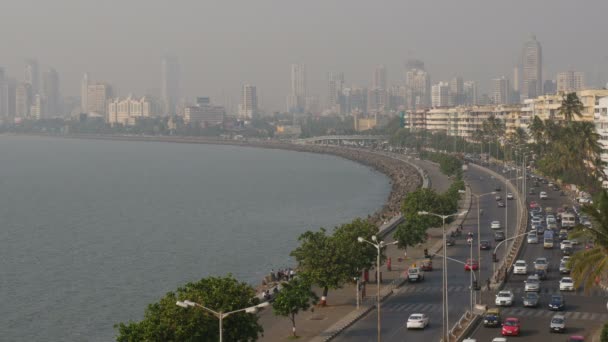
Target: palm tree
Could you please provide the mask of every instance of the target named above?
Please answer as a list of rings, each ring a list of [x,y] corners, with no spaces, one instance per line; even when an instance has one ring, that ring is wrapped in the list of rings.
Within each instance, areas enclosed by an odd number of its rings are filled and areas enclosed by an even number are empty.
[[[574,279],[576,286],[584,285],[585,292],[588,292],[593,287],[597,286],[597,280],[608,274],[608,194],[606,190],[602,190],[596,203],[591,206],[586,206],[581,210],[592,219],[593,225],[590,227],[580,225],[574,228],[571,238],[584,237],[591,238],[594,242],[594,247],[575,253],[569,262],[571,270],[571,274]]]
[[[571,92],[573,93],[569,93],[562,98],[562,103],[558,111],[559,114],[563,115],[565,121],[568,122],[572,121],[575,116],[579,118],[582,116],[582,111],[584,110],[584,106],[580,100],[575,92]]]
[[[529,126],[530,133],[532,137],[537,144],[539,144],[544,141],[543,140],[544,133],[545,129],[545,125],[542,120],[538,116],[534,116],[532,122]]]

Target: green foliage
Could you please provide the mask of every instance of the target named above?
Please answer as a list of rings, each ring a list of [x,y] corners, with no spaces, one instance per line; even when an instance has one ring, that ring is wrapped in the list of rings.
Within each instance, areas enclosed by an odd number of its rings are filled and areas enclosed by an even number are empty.
[[[411,217],[407,220],[398,226],[394,234],[394,238],[398,243],[398,247],[404,249],[415,246],[426,241],[427,237],[427,229],[433,225],[429,225],[429,218],[435,218],[437,217],[415,215]]]
[[[287,283],[283,283],[283,288],[277,295],[273,303],[273,311],[275,315],[284,316],[290,319],[292,326],[293,336],[296,337],[296,328],[295,317],[301,310],[304,311],[310,308],[311,305],[318,300],[317,296],[311,289],[311,284],[307,281],[300,278],[296,278]]]
[[[601,332],[600,333],[600,341],[603,342],[608,342],[608,323],[605,323],[602,328]]]
[[[580,118],[582,115],[582,111],[584,110],[584,106],[574,91],[563,96],[562,100],[562,104],[558,110],[558,114],[563,115],[565,122],[571,122],[575,116]]]
[[[120,323],[114,326],[118,331],[117,342],[143,341],[217,341],[219,334],[218,318],[200,307],[183,308],[176,305],[177,301],[191,300],[215,311],[227,312],[253,306],[259,303],[253,288],[245,283],[239,282],[231,276],[226,277],[212,277],[204,278],[197,282],[188,283],[174,292],[169,292],[158,302],[149,305],[145,312],[144,319],[139,322]],[[230,341],[255,341],[263,331],[256,315],[243,312],[231,314],[223,320],[223,331],[224,339]]]
[[[462,174],[462,160],[455,156],[442,153],[425,152],[421,155],[425,158],[434,162],[438,163],[440,167],[440,171],[446,175],[460,177]]]
[[[358,243],[358,237],[362,237],[369,241],[373,235],[377,235],[378,231],[378,227],[366,220],[356,219],[350,223],[341,225],[334,230],[332,238],[335,240],[335,248],[343,260],[341,263],[344,268],[347,275],[344,281],[346,282],[359,275],[361,270],[370,268],[376,263],[377,251],[374,247],[366,243]]]

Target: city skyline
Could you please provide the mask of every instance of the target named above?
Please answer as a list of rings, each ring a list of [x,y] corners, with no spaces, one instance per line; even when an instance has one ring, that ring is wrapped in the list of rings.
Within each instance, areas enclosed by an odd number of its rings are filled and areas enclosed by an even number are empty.
[[[435,13],[432,4],[392,2],[384,3],[384,11],[374,11],[375,4],[356,3],[347,16],[342,15],[341,6],[316,2],[302,4],[295,15],[289,5],[274,1],[261,1],[255,5],[246,3],[240,5],[184,3],[180,8],[160,3],[149,4],[148,19],[135,28],[117,17],[111,2],[92,11],[88,4],[65,1],[37,4],[33,10],[26,4],[15,3],[10,14],[1,15],[0,37],[5,43],[2,65],[10,77],[21,80],[24,58],[35,58],[43,66],[52,65],[61,76],[61,94],[77,95],[83,72],[88,71],[119,89],[139,94],[160,93],[159,59],[166,54],[178,56],[184,75],[182,79],[183,96],[191,99],[197,96],[209,96],[221,103],[238,104],[241,84],[246,81],[257,85],[264,95],[260,100],[269,111],[284,110],[289,76],[284,70],[292,63],[307,64],[309,92],[322,99],[326,94],[327,71],[340,70],[346,75],[347,85],[372,86],[370,71],[378,64],[385,65],[390,86],[403,81],[405,60],[416,58],[424,61],[433,81],[448,80],[458,75],[477,82],[481,93],[489,93],[491,81],[497,75],[511,75],[512,66],[519,63],[522,44],[532,32],[543,45],[543,75],[552,77],[558,72],[571,69],[585,72],[589,85],[595,85],[606,76],[608,48],[595,42],[601,41],[601,32],[596,25],[579,25],[576,33],[559,24],[578,10],[576,4],[558,1],[548,6],[542,1],[526,5],[526,12],[508,4],[498,4],[486,9],[477,0],[461,4],[444,2],[445,13],[437,17],[435,25],[422,29],[427,22],[413,13]],[[71,13],[71,23],[49,27],[43,17],[15,39],[12,28],[20,22],[29,21],[29,15],[62,18],[63,13]],[[601,22],[602,9],[608,9],[608,3],[590,0],[596,10],[588,13],[585,23]],[[141,7],[142,1],[119,4],[126,14]],[[234,18],[232,25],[220,25],[219,18]],[[464,25],[447,25],[452,17],[462,21]],[[381,15],[375,12],[391,13],[390,20],[379,20]],[[461,39],[445,39],[445,29]],[[118,54],[108,53],[108,44],[119,50]],[[153,26],[159,22],[167,23],[168,30]],[[537,18],[542,15],[554,18],[541,23]],[[496,29],[502,22],[509,30]],[[570,21],[574,26],[579,19],[575,17]],[[509,25],[516,19],[519,25]]]

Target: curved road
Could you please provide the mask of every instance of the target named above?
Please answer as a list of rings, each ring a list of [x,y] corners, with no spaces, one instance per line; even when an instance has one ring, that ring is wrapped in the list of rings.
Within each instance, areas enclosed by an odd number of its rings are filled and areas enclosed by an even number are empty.
[[[426,273],[424,282],[417,284],[406,284],[395,291],[395,294],[382,303],[382,335],[383,341],[439,341],[442,333],[442,296],[441,287],[442,273],[440,256],[435,256],[434,261],[435,270]],[[470,306],[470,273],[463,270],[463,265],[455,262],[448,261],[448,298],[450,327],[454,324]],[[377,315],[375,309],[363,318],[340,334],[334,341],[376,341],[377,335]],[[490,228],[490,222],[494,220],[500,220],[504,228],[505,222],[505,208],[498,208],[493,194],[483,198],[481,202],[482,215],[480,219],[482,239],[490,240],[494,246],[493,233]],[[478,194],[492,192],[499,181],[484,172],[469,168],[465,175],[465,179],[470,185],[473,192]],[[427,313],[430,317],[430,324],[425,330],[415,331],[409,331],[404,327],[408,316],[413,313]],[[469,257],[470,249],[462,236],[457,241],[456,246],[448,247],[448,257],[464,261]],[[484,285],[492,270],[491,251],[482,251],[481,265],[482,279],[480,283]],[[464,225],[464,232],[471,231],[477,236],[477,210],[475,198],[470,211]],[[514,201],[509,201],[509,236],[515,229],[517,218]],[[487,302],[489,293],[482,290],[482,299]],[[503,200],[505,197],[505,185],[501,184]],[[477,255],[476,244],[473,249],[473,256]],[[502,257],[500,250],[497,256]]]

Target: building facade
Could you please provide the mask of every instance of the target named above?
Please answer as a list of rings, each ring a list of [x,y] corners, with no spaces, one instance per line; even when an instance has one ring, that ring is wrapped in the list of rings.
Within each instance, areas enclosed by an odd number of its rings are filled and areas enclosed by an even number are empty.
[[[113,96],[112,89],[109,85],[101,83],[97,83],[95,84],[90,84],[87,88],[87,108],[86,113],[92,114],[104,117],[108,121],[107,115],[108,103],[110,99]]]
[[[208,97],[201,97],[197,99],[197,105],[193,106],[187,106],[184,110],[184,122],[187,124],[197,124],[203,127],[210,127],[223,124],[224,119],[226,112],[224,107],[213,105]]]
[[[535,36],[533,34],[528,41],[524,45],[522,53],[522,88],[521,95],[523,99],[534,98],[543,94],[542,61],[542,51],[541,44],[537,41]]]
[[[574,92],[579,91],[584,89],[585,85],[585,78],[583,72],[569,71],[564,72],[557,73],[557,92]]]
[[[431,91],[431,107],[445,107],[450,105],[450,85],[446,82],[440,82],[432,86]]]
[[[178,59],[173,56],[164,56],[161,61],[161,93],[162,115],[175,115],[177,112],[177,108],[180,90],[179,91],[180,81],[180,68]]]
[[[411,69],[406,72],[406,102],[409,109],[424,108],[431,106],[431,83],[430,76],[426,71],[419,69]]]
[[[306,108],[307,90],[306,67],[304,64],[291,64],[291,75],[290,92],[288,96],[288,112],[295,113],[304,113]]]
[[[54,68],[48,68],[43,74],[42,81],[42,85],[41,94],[45,103],[43,111],[43,117],[54,117],[60,115],[61,109],[61,102],[60,91],[59,76],[57,72]]]
[[[509,80],[504,77],[497,78],[492,80],[493,85],[492,100],[493,104],[509,104],[511,99]]]
[[[241,94],[241,102],[239,105],[239,117],[246,119],[252,119],[258,117],[258,103],[257,90],[256,86],[248,84],[242,85]]]
[[[118,124],[129,126],[135,125],[138,119],[152,117],[154,114],[152,102],[145,97],[140,98],[136,98],[132,96],[123,99],[119,98],[116,98],[109,100],[108,107],[108,123],[113,125]]]
[[[33,95],[32,88],[30,84],[25,82],[20,84],[16,87],[15,100],[15,116],[21,118],[28,118],[30,113],[30,109]]]

